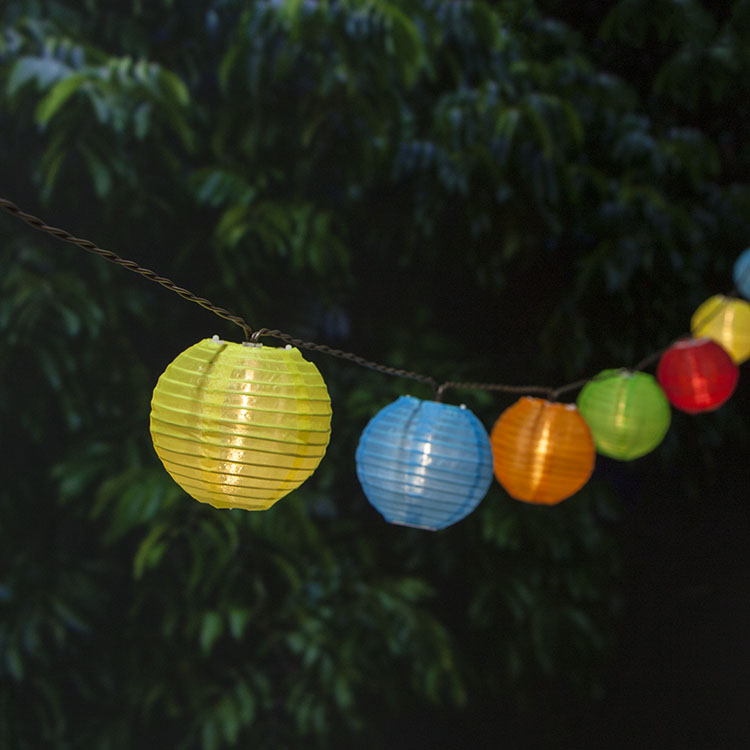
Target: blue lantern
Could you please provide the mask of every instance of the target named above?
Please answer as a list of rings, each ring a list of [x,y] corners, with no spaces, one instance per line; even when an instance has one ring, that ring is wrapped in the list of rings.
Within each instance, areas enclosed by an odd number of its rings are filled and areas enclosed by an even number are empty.
[[[488,435],[478,418],[466,408],[405,396],[401,396],[374,416],[363,431],[356,453],[357,474],[368,500],[390,523],[432,530],[442,529],[464,518],[478,505],[487,492],[493,476],[493,459]]]
[[[735,286],[741,295],[746,299],[750,299],[750,248],[748,248],[740,254],[735,263],[733,271],[733,278]]]

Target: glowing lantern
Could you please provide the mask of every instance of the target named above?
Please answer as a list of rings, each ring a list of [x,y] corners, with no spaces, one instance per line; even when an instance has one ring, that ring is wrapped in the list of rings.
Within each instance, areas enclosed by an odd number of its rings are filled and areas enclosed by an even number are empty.
[[[713,340],[706,338],[680,340],[671,346],[661,357],[657,370],[657,377],[668,399],[676,408],[692,414],[716,409],[728,400],[734,391],[738,380],[739,370],[727,352]]]
[[[402,396],[376,414],[364,429],[356,453],[357,474],[368,500],[390,523],[432,530],[442,529],[464,518],[476,507],[486,494],[492,479],[492,455],[487,433],[478,418],[467,408]]]
[[[740,364],[750,357],[750,304],[742,300],[721,295],[715,295],[707,300],[696,310],[691,319],[691,332],[694,338],[708,337],[716,341],[729,353],[736,364]]]
[[[733,274],[733,279],[736,287],[740,294],[747,299],[750,299],[750,248],[747,248],[738,258],[734,265]]]
[[[542,504],[555,504],[574,494],[586,484],[594,468],[595,452],[591,431],[574,404],[560,404],[537,398],[524,397],[503,412],[495,424],[490,436],[494,458],[494,472],[499,482],[512,497],[527,502]]]
[[[171,476],[194,499],[219,507],[238,507],[250,510],[264,510],[300,485],[311,475],[324,455],[330,436],[331,406],[325,383],[316,367],[302,358],[299,350],[290,347],[282,349],[255,344],[243,344],[221,341],[215,338],[200,341],[179,355],[160,377],[153,393],[151,416],[151,434],[157,454]]]
[[[671,420],[671,410],[666,396],[654,377],[646,373],[623,370],[604,370],[585,385],[579,395],[577,402],[581,414],[590,427],[598,453],[620,460],[631,460],[645,455],[661,443],[668,430]]]

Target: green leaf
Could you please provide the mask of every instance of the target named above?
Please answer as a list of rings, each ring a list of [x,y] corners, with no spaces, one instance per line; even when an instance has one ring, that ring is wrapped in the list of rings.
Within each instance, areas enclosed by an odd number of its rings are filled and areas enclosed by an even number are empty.
[[[157,566],[167,548],[166,542],[162,539],[170,526],[165,522],[161,522],[153,525],[149,532],[139,545],[133,560],[133,574],[136,579],[140,579],[145,571],[153,568]]]
[[[221,637],[224,627],[222,619],[219,613],[215,611],[204,612],[202,617],[200,633],[199,639],[201,648],[204,654],[208,654],[217,640]]]
[[[221,723],[223,734],[227,742],[232,746],[236,745],[240,729],[240,719],[234,701],[228,696],[224,696],[220,701],[216,709],[216,713]]]
[[[135,134],[138,140],[143,140],[147,135],[149,130],[152,108],[151,104],[147,102],[143,102],[137,106],[133,114],[133,118]]]
[[[24,667],[19,653],[17,649],[13,647],[6,649],[6,662],[8,670],[13,678],[20,681],[24,676]]]
[[[238,709],[239,709],[239,714],[244,724],[250,724],[253,720],[255,716],[256,702],[256,698],[245,682],[241,681],[237,683],[234,692]]]
[[[96,194],[100,197],[104,197],[108,195],[112,187],[113,182],[111,173],[107,164],[88,146],[80,144],[79,149],[83,155],[93,182]]]
[[[174,73],[164,68],[160,68],[158,78],[161,89],[164,93],[167,93],[172,100],[182,107],[186,107],[190,102],[190,97],[188,89],[184,82]]]
[[[228,620],[230,632],[235,639],[241,639],[251,616],[250,610],[238,607],[232,607],[228,613]]]
[[[249,209],[247,206],[235,205],[224,211],[216,228],[216,235],[219,240],[231,247],[237,246],[248,230],[249,220]]]
[[[529,94],[524,100],[522,104],[522,109],[526,119],[530,122],[544,153],[548,157],[552,156],[555,149],[551,132],[543,113],[542,101],[536,94]]]
[[[497,134],[510,141],[512,141],[520,121],[521,113],[516,107],[505,107],[501,110],[497,120],[496,129]]]
[[[87,75],[83,73],[74,73],[60,80],[56,83],[39,103],[35,111],[35,121],[43,127],[47,125],[52,118],[71,96],[80,90],[87,80]]]
[[[207,718],[203,720],[201,732],[202,742],[201,750],[220,750],[221,746],[221,737],[218,723],[211,718]]]
[[[343,710],[347,710],[353,703],[354,699],[352,691],[348,681],[345,677],[339,676],[334,681],[334,696],[337,703]]]
[[[38,89],[43,90],[61,78],[68,75],[70,71],[70,67],[55,59],[25,56],[19,58],[13,66],[7,81],[5,91],[9,98],[13,97],[28,83],[36,79]]]

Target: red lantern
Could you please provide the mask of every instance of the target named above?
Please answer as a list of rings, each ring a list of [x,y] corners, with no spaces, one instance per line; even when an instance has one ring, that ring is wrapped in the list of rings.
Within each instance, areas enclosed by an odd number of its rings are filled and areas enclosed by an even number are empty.
[[[657,378],[669,401],[677,408],[691,414],[717,409],[731,396],[737,384],[739,373],[737,366],[725,349],[710,338],[682,339],[674,344],[662,355],[657,370]]]

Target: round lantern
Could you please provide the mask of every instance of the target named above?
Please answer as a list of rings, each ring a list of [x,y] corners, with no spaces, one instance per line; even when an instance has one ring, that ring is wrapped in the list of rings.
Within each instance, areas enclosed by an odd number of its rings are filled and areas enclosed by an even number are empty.
[[[512,497],[527,502],[542,504],[555,504],[576,493],[588,480],[594,468],[595,452],[591,431],[574,404],[562,404],[531,397],[524,397],[503,412],[495,424],[490,436],[494,458],[494,472],[499,482]]]
[[[365,494],[369,501],[390,523],[432,530],[442,529],[464,518],[476,507],[486,494],[492,479],[492,455],[487,433],[478,418],[467,408],[402,396],[374,416],[362,432],[356,453],[356,470]]]
[[[579,395],[577,402],[581,414],[590,427],[598,453],[620,460],[632,460],[648,453],[661,443],[668,430],[671,420],[671,410],[666,396],[654,377],[646,373],[623,370],[604,370],[585,385]]]
[[[733,271],[733,278],[735,286],[741,295],[747,299],[750,299],[750,248],[742,252],[735,263]]]
[[[300,485],[311,475],[324,455],[330,436],[331,406],[326,386],[317,368],[303,358],[298,349],[226,342],[215,338],[200,341],[179,355],[160,377],[153,393],[150,426],[153,442],[158,456],[173,479],[194,499],[219,507],[238,507],[250,510],[264,510]]]
[[[721,295],[715,295],[707,300],[696,310],[691,319],[691,332],[694,338],[709,337],[721,345],[730,355],[737,365],[750,358],[750,304],[742,300]]]
[[[680,340],[672,345],[661,357],[657,370],[657,377],[669,401],[678,409],[693,414],[716,409],[726,402],[732,394],[738,381],[739,369],[727,352],[713,340],[706,338]]]

